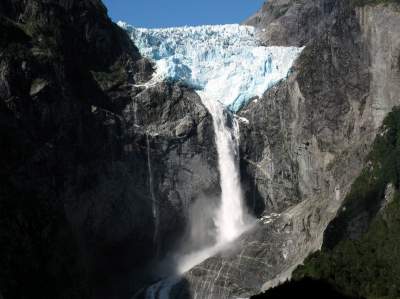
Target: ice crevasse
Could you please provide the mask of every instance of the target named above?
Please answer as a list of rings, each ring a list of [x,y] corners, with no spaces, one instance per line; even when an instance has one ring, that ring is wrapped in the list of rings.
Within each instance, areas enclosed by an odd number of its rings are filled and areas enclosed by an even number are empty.
[[[262,45],[256,37],[256,31],[254,27],[234,24],[230,25],[218,25],[156,29],[136,28],[120,21],[118,24],[127,31],[142,55],[149,58],[155,62],[157,68],[152,81],[172,80],[177,81],[182,81],[197,90],[201,90],[207,97],[217,100],[234,112],[238,110],[251,99],[257,96],[261,96],[266,90],[287,76],[295,60],[304,48],[294,47],[267,47]]]

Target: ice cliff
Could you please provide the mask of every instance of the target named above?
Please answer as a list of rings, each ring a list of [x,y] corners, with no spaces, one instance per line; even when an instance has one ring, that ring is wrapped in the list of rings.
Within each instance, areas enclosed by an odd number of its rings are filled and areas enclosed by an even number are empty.
[[[296,47],[265,47],[256,38],[254,28],[249,26],[234,25],[224,25],[154,29],[136,28],[119,21],[119,25],[128,31],[132,40],[139,49],[142,55],[151,59],[156,62],[156,72],[152,80],[157,81],[167,79],[184,82],[198,90],[202,90],[208,97],[218,100],[233,111],[237,111],[252,98],[260,96],[270,87],[282,79],[286,77],[294,61],[303,49]]]

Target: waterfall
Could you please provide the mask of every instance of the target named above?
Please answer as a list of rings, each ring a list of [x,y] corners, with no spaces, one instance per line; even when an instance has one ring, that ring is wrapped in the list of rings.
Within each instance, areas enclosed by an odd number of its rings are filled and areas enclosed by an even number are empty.
[[[243,232],[245,228],[244,217],[245,213],[244,211],[238,166],[239,148],[238,139],[239,133],[237,120],[232,117],[232,128],[228,128],[226,113],[223,106],[217,100],[209,98],[203,92],[197,91],[204,105],[212,116],[216,144],[218,156],[218,165],[220,176],[221,198],[220,206],[216,217],[215,222],[217,229],[217,243],[222,244],[233,241],[237,237]]]
[[[207,97],[203,92],[197,91],[204,105],[211,115],[213,120],[213,125],[218,156],[218,167],[220,175],[220,180],[221,194],[219,206],[214,220],[217,231],[217,237],[214,245],[179,257],[177,270],[177,274],[181,275],[188,271],[208,258],[216,254],[231,242],[241,235],[251,224],[250,219],[244,207],[241,187],[238,160],[239,162],[239,125],[234,116],[230,121],[228,112],[224,109],[222,104],[215,100]],[[174,285],[180,281],[179,276],[164,279],[151,286],[146,290],[145,299],[170,299],[169,295]],[[231,120],[231,127],[227,126]],[[151,170],[151,165],[149,164],[149,173]]]
[[[158,256],[159,246],[158,247],[159,221],[159,215],[157,203],[155,196],[153,183],[153,179],[151,161],[150,147],[149,134],[146,134],[147,156],[148,175],[149,179],[149,190],[151,195],[152,207],[152,213],[154,222],[153,243],[155,247],[156,251],[156,256]]]
[[[243,199],[240,181],[239,166],[239,124],[232,114],[231,125],[229,128],[229,112],[225,110],[223,105],[216,100],[209,97],[202,91],[197,91],[201,99],[203,104],[212,116],[215,139],[218,157],[218,168],[220,177],[221,196],[219,206],[214,221],[217,231],[216,241],[214,245],[210,246],[180,257],[178,263],[178,273],[182,274],[188,271],[208,258],[216,254],[239,236],[251,226],[251,218],[247,213],[243,203]]]

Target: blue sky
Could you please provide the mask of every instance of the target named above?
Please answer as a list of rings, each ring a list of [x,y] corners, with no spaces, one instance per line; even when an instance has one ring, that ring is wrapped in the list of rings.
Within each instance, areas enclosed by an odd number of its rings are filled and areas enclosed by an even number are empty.
[[[257,11],[265,0],[103,0],[108,9],[109,16],[115,21],[122,20],[134,26],[152,28],[191,25],[216,24],[224,24],[239,23]]]

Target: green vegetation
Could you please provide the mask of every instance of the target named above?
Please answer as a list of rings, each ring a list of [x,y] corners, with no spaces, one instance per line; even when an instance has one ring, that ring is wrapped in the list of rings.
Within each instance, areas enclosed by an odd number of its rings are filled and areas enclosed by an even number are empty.
[[[294,275],[295,279],[300,279],[303,277],[309,277],[326,280],[347,295],[358,296],[363,296],[369,299],[391,299],[400,298],[400,285],[399,281],[400,273],[400,197],[397,193],[394,201],[386,208],[386,212],[375,219],[372,224],[368,233],[359,240],[346,240],[341,242],[334,250],[318,252],[307,259],[304,266],[300,266],[296,271]]]
[[[384,199],[386,187],[390,183],[398,188],[400,180],[400,110],[395,110],[387,116],[381,129],[381,133],[376,137],[372,150],[367,158],[367,162],[359,177],[354,182],[349,193],[344,201],[343,208],[330,226],[325,241],[327,247],[332,248],[341,240],[349,236],[351,231],[351,235],[360,235],[368,230],[368,223],[371,223],[381,206],[381,204]],[[363,214],[364,221],[359,220],[358,223],[361,227],[354,229],[355,219]]]
[[[267,290],[265,293],[250,297],[253,299],[270,299],[285,298],[289,299],[296,298],[319,299],[357,299],[354,297],[346,296],[342,294],[339,290],[334,289],[330,284],[325,281],[307,278],[295,281],[286,282],[274,288]]]
[[[350,193],[345,201],[346,210],[338,214],[337,224],[330,234],[335,233],[332,249],[325,248],[309,257],[294,273],[294,278],[298,280],[304,277],[326,280],[348,295],[365,297],[369,299],[389,299],[400,298],[400,195],[399,189],[400,157],[400,111],[396,109],[385,120],[381,132],[376,138],[373,149],[368,157],[368,163],[360,176],[353,185]],[[360,231],[360,237],[356,239],[350,239],[345,229],[352,225],[354,219],[361,213],[368,213],[370,217],[365,233]],[[395,188],[392,201],[382,210],[378,211],[384,199],[384,191],[390,182]]]

